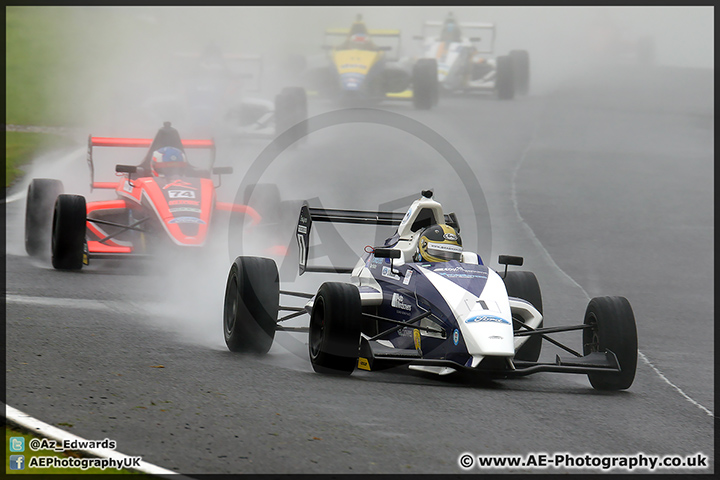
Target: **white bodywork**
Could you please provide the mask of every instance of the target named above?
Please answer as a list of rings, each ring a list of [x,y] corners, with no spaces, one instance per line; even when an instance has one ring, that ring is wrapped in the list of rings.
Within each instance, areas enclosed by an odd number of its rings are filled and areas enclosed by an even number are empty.
[[[483,291],[477,296],[441,275],[421,266],[419,270],[433,285],[443,297],[451,309],[472,360],[471,367],[476,367],[485,356],[505,357],[510,360],[530,336],[514,337],[512,315],[519,317],[531,328],[537,328],[542,320],[542,314],[527,301],[508,296],[503,279],[493,270],[488,267],[488,277]],[[422,229],[413,230],[413,225],[420,215],[426,215],[431,212],[435,219],[434,223],[444,223],[444,216],[442,206],[432,199],[423,197],[413,203],[398,227],[399,240],[393,248],[402,251],[401,257],[392,261],[396,267],[411,261],[417,247],[419,233]],[[383,299],[381,287],[363,260],[359,260],[351,275],[351,282],[359,288],[363,306],[380,305]],[[453,368],[411,365],[410,368],[441,374],[453,373]],[[468,264],[478,264],[477,255],[471,252],[464,252],[463,260],[468,259]],[[422,336],[434,334],[420,331]],[[390,341],[382,344],[392,348]],[[429,326],[434,325],[427,320],[423,320]],[[404,301],[413,301],[406,296]],[[427,325],[421,322],[421,326]]]
[[[459,41],[442,41],[439,34],[429,35],[428,32],[438,27],[442,27],[442,22],[427,21],[423,26],[423,45],[422,58],[435,58],[438,63],[438,81],[446,90],[477,89],[494,89],[496,76],[496,59],[492,56],[494,48],[495,25],[491,23],[460,23],[459,26],[463,32],[473,32],[470,36],[463,35]],[[474,78],[469,74],[472,64],[483,65],[484,72],[479,78]]]

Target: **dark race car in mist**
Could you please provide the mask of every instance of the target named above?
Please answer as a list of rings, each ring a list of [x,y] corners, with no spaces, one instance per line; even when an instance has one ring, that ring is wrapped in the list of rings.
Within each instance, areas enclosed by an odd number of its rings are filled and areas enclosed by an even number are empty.
[[[249,222],[249,227],[259,223],[261,218],[255,209],[247,205],[219,202],[216,197],[216,190],[220,185],[220,175],[232,173],[232,167],[214,167],[215,145],[212,139],[182,139],[170,122],[166,122],[153,139],[141,138],[114,138],[89,136],[87,158],[91,174],[91,189],[113,190],[115,199],[87,201],[83,195],[64,194],[62,181],[54,179],[33,179],[28,187],[25,232],[25,247],[30,256],[40,256],[47,252],[49,239],[52,264],[56,269],[77,270],[94,259],[117,259],[146,256],[150,254],[185,249],[196,250],[208,244],[218,212],[241,212]],[[110,182],[96,182],[93,150],[98,147],[149,148],[140,165],[115,165],[115,173],[123,178]],[[188,162],[167,162],[161,175],[154,164],[157,151],[170,150],[181,153],[183,161],[187,150],[206,150],[208,168],[196,168]],[[214,183],[212,174],[218,175],[218,184]]]
[[[146,98],[134,112],[141,111],[147,121],[157,123],[167,118],[174,118],[176,125],[181,125],[194,135],[245,138],[271,138],[281,133],[291,126],[307,118],[307,100],[304,88],[295,86],[286,86],[272,100],[259,96],[261,90],[264,61],[261,55],[230,53],[224,52],[212,42],[199,52],[177,52],[159,62],[165,68],[158,68],[161,81],[154,94],[146,94]]]
[[[368,29],[359,14],[357,20],[348,28],[329,28],[325,30],[326,40],[324,47],[328,52],[327,65],[310,69],[306,73],[306,82],[307,88],[324,96],[352,105],[365,105],[388,99],[412,100],[414,106],[419,109],[430,109],[438,102],[437,64],[434,59],[423,59],[413,65],[411,63],[389,58],[387,52],[392,50],[392,46],[378,44],[379,39],[392,39],[397,41],[396,49],[399,48],[400,30]],[[344,41],[338,45],[330,45],[328,39],[343,37]]]
[[[349,282],[324,282],[315,294],[281,290],[277,264],[270,258],[238,256],[231,267],[226,284],[223,329],[226,345],[231,351],[267,354],[277,331],[307,332],[309,355],[313,369],[319,373],[349,375],[357,368],[371,372],[399,366],[444,376],[461,370],[501,378],[521,376],[542,372],[586,374],[594,388],[602,390],[629,389],[634,379],[638,354],[635,318],[629,302],[622,296],[594,297],[587,306],[583,324],[548,327],[544,318],[541,291],[534,273],[526,271],[508,271],[508,265],[523,265],[522,257],[500,256],[499,263],[505,265],[505,273],[499,273],[485,265],[477,253],[463,250],[458,220],[454,213],[445,214],[431,191],[424,191],[405,213],[327,209],[302,206],[296,227],[300,273],[350,274]],[[308,265],[311,229],[315,222],[397,226],[395,234],[378,247],[368,247],[354,267]],[[550,337],[552,333],[582,330],[582,354]],[[556,356],[554,363],[538,362],[543,338],[571,355]],[[280,323],[305,314],[310,315],[309,327],[289,327]],[[280,304],[280,296],[306,299],[305,306],[296,307]]]

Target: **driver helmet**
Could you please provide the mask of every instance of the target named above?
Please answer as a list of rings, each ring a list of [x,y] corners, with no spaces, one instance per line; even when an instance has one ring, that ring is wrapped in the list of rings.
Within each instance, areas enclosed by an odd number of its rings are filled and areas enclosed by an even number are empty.
[[[163,147],[153,152],[151,163],[152,174],[157,177],[160,176],[177,175],[182,173],[189,165],[184,154],[180,149],[173,147]]]
[[[421,234],[419,239],[418,246],[415,256],[415,261],[438,262],[444,262],[452,260],[460,261],[462,257],[462,241],[459,235],[453,227],[445,224],[437,224],[426,228]]]

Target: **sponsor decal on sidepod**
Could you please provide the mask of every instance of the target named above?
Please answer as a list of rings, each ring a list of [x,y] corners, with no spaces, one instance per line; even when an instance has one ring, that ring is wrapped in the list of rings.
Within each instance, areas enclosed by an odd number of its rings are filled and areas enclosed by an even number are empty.
[[[205,224],[206,222],[196,217],[189,217],[185,216],[187,217],[178,217],[168,221],[167,223],[172,224],[186,223]]]

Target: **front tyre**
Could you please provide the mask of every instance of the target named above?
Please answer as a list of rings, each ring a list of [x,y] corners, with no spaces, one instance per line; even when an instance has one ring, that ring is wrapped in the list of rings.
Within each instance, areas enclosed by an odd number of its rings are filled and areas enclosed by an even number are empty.
[[[54,209],[51,240],[52,265],[55,269],[68,270],[81,270],[83,263],[85,242],[86,238],[86,222],[87,216],[86,201],[84,197],[80,195],[61,194],[57,198]]]
[[[25,224],[25,250],[31,257],[46,256],[50,249],[50,243],[54,206],[57,198],[64,190],[62,182],[58,180],[38,178],[32,180],[28,187],[26,203]]]
[[[512,50],[509,54],[513,64],[514,77],[515,83],[515,90],[517,94],[525,95],[529,92],[530,69],[530,64],[529,53],[525,50]]]
[[[283,133],[288,129],[308,118],[308,110],[307,95],[304,87],[285,87],[275,98],[275,123],[276,135]],[[305,137],[308,132],[306,127],[301,133],[297,140]]]
[[[636,324],[633,312],[629,302],[626,298],[618,296],[594,297],[588,304],[585,315],[584,324],[593,328],[583,330],[583,351],[584,355],[595,352],[611,351],[616,355],[621,371],[609,373],[589,373],[588,377],[593,388],[600,390],[620,390],[629,388],[633,382],[636,370],[638,353]]]
[[[413,67],[412,76],[413,104],[416,109],[426,110],[437,104],[439,95],[438,69],[436,59],[420,59]]]
[[[231,267],[228,277],[224,299],[223,328],[225,342],[229,350],[235,352],[266,354],[270,349],[274,339],[279,307],[279,280],[277,267],[273,259],[254,257],[237,257]]]
[[[504,100],[510,100],[514,98],[515,94],[515,74],[513,66],[513,62],[510,56],[497,56],[496,87],[498,98]]]
[[[326,282],[321,285],[314,300],[310,323],[308,344],[311,363],[315,372],[328,374],[349,375],[353,372],[358,359],[362,316],[360,295],[357,287],[351,284],[335,282]]]
[[[529,302],[543,315],[543,308],[541,291],[536,277],[533,272],[521,271],[510,271],[505,275],[504,281],[508,296],[520,298]],[[519,349],[515,354],[514,359],[524,361],[537,362],[541,351],[542,343],[542,337],[539,335],[531,335]],[[543,321],[541,321],[537,328],[543,328]]]

